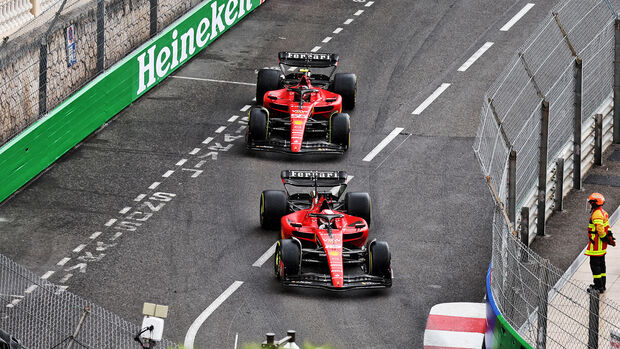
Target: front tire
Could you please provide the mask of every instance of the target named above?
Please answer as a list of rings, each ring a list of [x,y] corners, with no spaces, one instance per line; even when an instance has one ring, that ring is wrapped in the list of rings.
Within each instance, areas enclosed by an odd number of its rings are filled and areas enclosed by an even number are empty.
[[[369,226],[371,222],[372,210],[372,206],[371,199],[369,194],[364,192],[350,192],[345,195],[345,208],[348,215],[359,217],[365,220]]]
[[[350,145],[350,116],[345,113],[336,113],[331,116],[330,121],[329,139],[330,143],[336,144],[343,147],[346,151]]]
[[[368,245],[368,259],[367,263],[368,273],[374,276],[387,277],[391,278],[391,254],[387,242],[383,241],[376,241],[372,240]]]
[[[253,141],[263,141],[267,139],[268,131],[268,126],[269,120],[268,111],[264,108],[252,108],[249,114],[248,127],[248,135],[247,140],[249,144]]]
[[[338,94],[342,97],[342,103],[344,109],[354,109],[356,102],[357,78],[355,74],[347,73],[338,73],[334,75],[333,86],[333,91]]]
[[[262,192],[260,200],[260,219],[261,227],[268,229],[280,229],[280,219],[287,214],[287,198],[284,191],[272,190],[266,190]]]
[[[301,268],[301,248],[297,243],[290,239],[282,239],[276,242],[276,249],[274,259],[274,269],[275,275],[278,280],[291,276],[299,275]]]
[[[256,100],[257,104],[263,105],[263,101],[265,93],[275,90],[279,89],[281,85],[281,80],[280,72],[276,70],[272,69],[260,69],[258,73],[257,79]]]

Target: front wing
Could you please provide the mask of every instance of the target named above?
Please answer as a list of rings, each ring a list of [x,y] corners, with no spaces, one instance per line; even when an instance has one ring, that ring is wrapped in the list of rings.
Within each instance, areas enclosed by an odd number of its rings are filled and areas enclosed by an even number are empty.
[[[251,150],[264,151],[270,151],[291,154],[325,153],[338,154],[342,154],[346,151],[346,147],[324,141],[303,141],[301,148],[299,152],[292,152],[290,148],[290,141],[279,139],[269,139],[264,141],[253,141],[247,143],[247,148]]]
[[[297,276],[288,276],[280,280],[281,283],[286,286],[316,288],[326,289],[334,291],[345,291],[355,289],[365,289],[388,288],[392,286],[392,281],[391,277],[382,277],[365,274],[349,276],[345,275],[343,278],[343,287],[334,287],[332,283],[331,276],[327,274],[313,273],[303,273]]]

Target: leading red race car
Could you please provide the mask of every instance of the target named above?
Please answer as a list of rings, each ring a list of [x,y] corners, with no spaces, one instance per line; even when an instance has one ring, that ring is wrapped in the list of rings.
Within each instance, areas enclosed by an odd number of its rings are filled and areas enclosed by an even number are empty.
[[[347,186],[347,174],[343,171],[309,171],[287,170],[280,173],[286,191],[268,190],[262,192],[260,206],[261,225],[265,228],[281,228],[281,239],[277,242],[274,260],[274,269],[276,277],[283,285],[322,288],[333,290],[345,290],[357,288],[376,288],[391,287],[392,280],[391,256],[387,242],[373,240],[367,243],[369,226],[371,219],[371,201],[368,193],[348,193],[340,200]],[[306,191],[312,187],[311,193]]]
[[[249,123],[246,135],[246,144],[249,149],[278,151],[296,154],[313,152],[342,153],[347,150],[350,144],[350,118],[348,114],[342,113],[342,109],[353,109],[355,105],[357,81],[355,74],[341,73],[334,74],[339,59],[338,55],[331,53],[315,53],[279,52],[279,70],[271,69],[261,69],[258,73],[256,95],[256,102],[262,106],[251,109],[249,113]],[[299,68],[299,71],[291,71],[286,67]]]

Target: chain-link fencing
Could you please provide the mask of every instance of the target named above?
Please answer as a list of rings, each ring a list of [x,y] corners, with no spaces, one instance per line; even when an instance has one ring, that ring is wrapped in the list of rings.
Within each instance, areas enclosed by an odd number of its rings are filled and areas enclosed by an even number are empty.
[[[90,81],[98,76],[182,15],[190,10],[197,0],[60,0],[51,3],[43,13],[0,42],[0,145],[4,144],[38,119],[44,117],[47,113]]]
[[[69,343],[73,341],[73,348],[132,349],[141,347],[134,339],[140,328],[101,307],[49,282],[0,254],[0,328],[20,340],[26,348],[66,348]],[[173,348],[176,344],[165,339],[158,344],[156,348]]]
[[[610,144],[614,118],[611,105],[614,87],[614,66],[617,25],[616,9],[620,9],[620,1],[598,0],[565,0],[558,3],[513,57],[503,72],[486,93],[474,150],[496,200],[494,219],[491,287],[498,309],[511,326],[533,347],[591,348],[596,336],[600,348],[609,347],[612,333],[620,333],[620,306],[610,301],[596,297],[596,309],[592,308],[593,296],[587,292],[588,285],[575,284],[558,269],[529,249],[529,242],[537,235],[544,235],[545,221],[571,188],[581,188],[581,176],[593,165],[596,157]],[[602,132],[601,146],[595,146],[596,128]],[[592,318],[598,322],[597,331],[593,332]]]

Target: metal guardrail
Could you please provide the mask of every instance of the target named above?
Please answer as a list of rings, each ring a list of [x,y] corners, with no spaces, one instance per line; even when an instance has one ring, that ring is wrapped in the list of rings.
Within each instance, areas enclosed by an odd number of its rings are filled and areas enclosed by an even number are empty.
[[[578,285],[563,279],[563,273],[529,249],[529,243],[538,235],[544,235],[546,219],[563,204],[563,197],[573,188],[580,190],[583,176],[612,142],[619,142],[620,112],[614,114],[613,96],[620,93],[620,52],[620,26],[616,12],[620,2],[605,0],[565,0],[558,3],[514,56],[504,71],[486,93],[476,140],[473,148],[496,201],[492,230],[493,234],[491,288],[498,308],[510,325],[532,346],[542,348],[549,346],[594,348],[594,342],[609,346],[611,336],[620,326],[620,306],[602,298],[593,309],[598,313],[591,313],[590,296],[586,291],[588,285]],[[591,315],[596,318],[596,331],[588,327]]]

